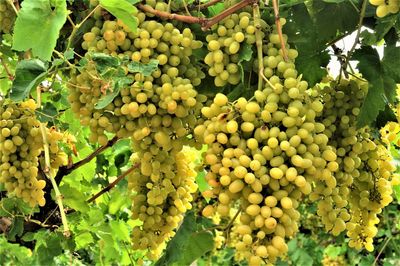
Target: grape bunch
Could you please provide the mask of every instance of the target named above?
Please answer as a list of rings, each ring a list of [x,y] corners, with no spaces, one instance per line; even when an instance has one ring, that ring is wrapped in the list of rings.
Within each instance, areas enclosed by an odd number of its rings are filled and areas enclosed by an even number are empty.
[[[143,12],[136,14],[140,22],[138,31],[134,33],[120,21],[109,20],[102,22],[101,29],[95,26],[90,32],[84,34],[82,46],[90,51],[101,52],[128,58],[132,61],[146,64],[153,60],[158,60],[158,67],[149,77],[139,73],[125,73],[133,80],[132,84],[125,86],[110,104],[102,109],[96,109],[95,105],[104,95],[110,81],[99,79],[94,63],[89,63],[83,72],[73,74],[71,79],[69,100],[73,110],[80,118],[82,124],[90,126],[91,132],[90,141],[98,142],[102,145],[108,141],[105,132],[115,133],[120,137],[127,137],[142,138],[150,134],[149,127],[151,123],[155,124],[154,128],[159,128],[159,119],[164,118],[164,124],[170,124],[169,120],[176,116],[178,120],[189,120],[191,124],[195,121],[193,114],[198,111],[198,96],[194,87],[199,85],[204,75],[199,68],[192,65],[191,60],[192,50],[200,47],[202,43],[195,40],[191,31],[187,28],[181,31],[172,24],[153,20],[145,20],[146,16]],[[183,121],[179,134],[184,133],[188,122]]]
[[[82,124],[91,127],[90,141],[105,145],[108,140],[105,132],[113,133],[122,138],[131,137],[134,154],[133,163],[141,163],[129,176],[129,187],[133,195],[132,215],[134,219],[138,219],[144,223],[132,231],[133,249],[145,250],[148,257],[154,259],[158,257],[165,246],[165,241],[170,239],[183,218],[184,213],[191,208],[192,195],[197,189],[194,179],[194,171],[182,149],[187,145],[201,147],[194,139],[188,137],[199,120],[201,107],[206,97],[197,93],[195,87],[199,85],[204,75],[200,68],[192,63],[193,50],[201,47],[203,42],[197,41],[189,28],[180,29],[172,23],[151,19],[149,14],[140,12],[136,14],[139,23],[137,32],[133,32],[119,20],[103,20],[100,16],[91,30],[83,35],[82,48],[87,51],[89,62],[81,72],[73,73],[71,78],[69,99],[73,110],[80,118]],[[131,78],[132,82],[120,88],[119,92],[109,105],[99,110],[96,105],[107,91],[110,82],[99,77],[95,63],[89,59],[92,52],[102,52],[122,59],[130,63],[148,64],[153,60],[158,60],[158,67],[149,75],[132,72],[126,67],[126,76]],[[147,1],[148,4],[155,4],[157,8],[163,8],[160,2]]]
[[[335,148],[333,152],[336,172],[328,178],[322,173],[314,178],[315,188],[311,194],[310,199],[318,201],[318,209],[317,214],[321,217],[327,231],[331,232],[335,236],[346,230],[349,238],[349,246],[359,249],[364,248],[369,251],[373,251],[373,238],[377,232],[376,225],[379,221],[378,215],[392,200],[392,190],[390,181],[394,167],[391,163],[391,158],[386,148],[374,139],[368,127],[357,128],[357,117],[360,111],[360,107],[368,89],[368,84],[357,79],[343,80],[338,84],[332,82],[330,86],[318,87],[312,91],[312,95],[319,97],[326,107],[323,112],[318,118],[325,126],[325,133],[329,138],[328,144]]]
[[[182,151],[169,153],[159,148],[156,154],[148,151],[135,153],[133,161],[140,164],[140,169],[131,174],[128,179],[129,189],[135,192],[132,197],[133,204],[132,209],[132,218],[137,219],[143,222],[142,226],[134,228],[132,233],[133,241],[133,249],[146,250],[148,259],[157,259],[165,247],[165,243],[175,234],[174,230],[178,227],[181,222],[186,211],[192,208],[191,202],[193,199],[192,195],[197,189],[197,185],[195,181],[196,174],[190,166],[190,162]]]
[[[0,0],[0,34],[3,33],[10,33],[13,27],[14,21],[16,16],[14,11],[10,5],[7,1],[8,0]]]
[[[400,0],[369,0],[369,3],[372,5],[377,6],[376,11],[376,15],[378,18],[382,18],[388,15],[389,14],[394,14],[399,12],[400,4]]]
[[[215,86],[222,87],[228,84],[236,85],[240,82],[241,74],[238,63],[240,59],[239,51],[244,44],[251,45],[255,43],[255,33],[256,29],[250,13],[246,12],[242,12],[238,14],[235,13],[227,17],[212,27],[213,33],[206,36],[207,46],[209,52],[204,59],[204,61],[209,67],[208,74],[214,78]]]
[[[321,101],[311,99],[306,92],[309,85],[298,76],[293,60],[297,57],[297,50],[288,49],[289,62],[284,61],[278,35],[275,29],[269,36],[270,42],[262,47],[266,55],[263,59],[263,63],[270,73],[267,77],[269,82],[263,90],[256,90],[251,100],[240,98],[231,103],[225,95],[218,93],[211,104],[202,108],[202,113],[206,120],[195,128],[194,132],[198,140],[209,146],[203,157],[207,172],[206,179],[212,188],[209,194],[214,198],[211,204],[203,208],[203,215],[210,217],[217,213],[223,217],[232,217],[232,208],[240,212],[231,233],[231,244],[238,251],[234,254],[237,260],[247,259],[250,265],[260,265],[264,260],[273,263],[287,252],[286,239],[294,236],[298,229],[300,213],[296,210],[303,196],[311,193],[313,177],[319,172],[328,170],[328,164],[335,159],[332,147],[328,146],[328,137],[322,132],[326,129],[323,124],[315,121],[317,115],[321,113],[323,108]]]
[[[392,144],[393,142],[396,146],[400,147],[400,140],[398,137],[398,135],[400,131],[400,126],[397,122],[389,121],[384,127],[380,129],[381,138],[384,143],[388,145]]]
[[[38,158],[42,149],[42,138],[39,127],[40,123],[36,118],[34,113],[35,107],[35,103],[32,99],[20,104],[8,103],[1,102],[0,113],[0,127],[1,131],[0,138],[0,155],[1,159],[0,170],[0,183],[3,183],[8,193],[17,197],[21,198],[31,206],[39,205],[44,206],[45,202],[43,189],[46,184],[45,180],[41,180],[38,175]]]

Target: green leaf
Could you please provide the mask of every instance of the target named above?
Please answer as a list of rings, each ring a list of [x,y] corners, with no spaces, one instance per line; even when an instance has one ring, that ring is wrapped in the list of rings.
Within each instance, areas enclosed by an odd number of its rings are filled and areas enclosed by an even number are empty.
[[[385,74],[385,67],[381,65],[379,56],[376,50],[368,46],[364,46],[357,50],[353,55],[353,59],[358,60],[358,70],[362,73],[364,78],[368,79],[369,85],[368,91],[358,117],[357,125],[360,127],[372,124],[376,119],[380,111],[384,111],[387,104],[393,102],[395,98],[396,88],[395,81],[389,76]],[[390,59],[386,64],[391,65]]]
[[[86,247],[90,244],[94,243],[94,240],[92,234],[88,232],[84,232],[84,233],[79,234],[76,236],[75,236],[74,240],[76,244],[76,250],[78,250]]]
[[[384,49],[384,56],[382,60],[382,64],[386,75],[390,76],[396,83],[400,83],[400,69],[399,65],[400,59],[400,47],[392,46],[386,46]]]
[[[103,76],[112,69],[117,69],[120,65],[120,61],[117,57],[113,57],[113,56],[101,53],[94,53],[90,54],[91,59],[96,63],[96,69],[99,73],[102,77]]]
[[[138,21],[136,17],[137,10],[135,6],[132,5],[141,1],[137,0],[135,1],[129,0],[131,1],[123,0],[100,0],[100,5],[114,16],[119,19],[125,24],[133,31],[135,32],[137,29]]]
[[[346,247],[344,246],[338,246],[330,245],[324,249],[324,253],[328,255],[329,257],[334,258],[335,258],[340,255],[346,252]]]
[[[149,63],[145,64],[140,62],[134,61],[130,63],[127,65],[128,69],[129,72],[134,73],[140,73],[144,75],[146,77],[151,75],[158,67],[159,61],[157,60],[152,59]]]
[[[72,187],[68,184],[64,184],[59,187],[60,191],[63,196],[63,202],[70,207],[78,211],[82,212],[86,212],[89,210],[89,206],[87,202],[86,201],[86,196],[81,192],[77,189]]]
[[[245,67],[247,69],[244,65],[245,65],[245,62],[249,62],[252,59],[253,55],[252,45],[250,45],[246,43],[244,43],[241,47],[239,53],[239,60],[238,64],[240,68],[241,74],[241,79],[243,84],[243,82],[245,77],[244,72]]]
[[[20,51],[25,51],[32,49],[33,55],[49,62],[58,38],[60,30],[66,21],[68,13],[66,2],[65,0],[26,0],[22,2],[22,6],[15,23],[13,39],[13,49]]]
[[[17,101],[21,101],[28,97],[31,90],[36,88],[45,78],[47,74],[47,65],[40,60],[36,59],[29,60],[25,60],[21,61],[17,64],[16,70],[15,79],[12,86],[11,94],[10,96],[12,100]]]
[[[117,77],[117,80],[115,84],[113,81],[114,86],[112,86],[112,91],[108,90],[106,96],[102,97],[97,103],[96,102],[95,109],[102,109],[104,108],[113,101],[116,96],[119,95],[120,89],[126,85],[127,85],[133,82],[132,78],[124,77],[123,78]]]
[[[213,249],[214,242],[213,241],[213,236],[211,232],[203,230],[202,221],[200,219],[200,225],[191,211],[185,214],[185,218],[182,224],[177,232],[175,236],[168,244],[164,255],[156,262],[155,266],[168,265],[189,265],[198,258],[203,255],[207,252]]]
[[[7,235],[7,238],[12,241],[15,241],[15,237],[18,236],[22,236],[24,229],[24,218],[20,216],[14,218],[9,231]]]

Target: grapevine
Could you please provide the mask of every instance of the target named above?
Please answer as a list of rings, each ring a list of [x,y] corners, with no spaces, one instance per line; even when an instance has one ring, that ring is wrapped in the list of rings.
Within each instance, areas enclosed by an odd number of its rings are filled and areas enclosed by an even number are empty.
[[[272,0],[268,1],[244,0],[225,1],[95,0],[73,1],[0,0],[0,240],[4,249],[0,249],[0,263],[7,265],[82,265],[311,265],[315,263],[325,265],[396,265],[398,261],[400,181],[397,162],[400,158],[399,71],[400,49],[399,0],[311,1]]]

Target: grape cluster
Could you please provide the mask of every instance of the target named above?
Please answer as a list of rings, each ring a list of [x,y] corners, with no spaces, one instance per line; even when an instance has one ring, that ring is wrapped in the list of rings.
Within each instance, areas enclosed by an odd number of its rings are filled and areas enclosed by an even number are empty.
[[[375,141],[368,127],[358,129],[356,124],[361,105],[368,89],[368,84],[357,79],[353,80],[341,80],[340,85],[333,82],[330,86],[318,87],[312,91],[313,96],[319,97],[326,107],[319,119],[325,126],[325,133],[329,138],[329,145],[334,147],[332,160],[335,164],[335,174],[326,176],[324,172],[315,176],[315,188],[309,198],[318,201],[318,209],[317,214],[321,217],[326,229],[336,236],[347,229],[347,235],[350,239],[349,245],[358,249],[365,247],[368,251],[373,251],[373,237],[378,233],[375,225],[379,222],[378,213],[392,201],[392,190],[390,181],[394,167],[390,164],[391,159],[387,149],[382,145]]]
[[[343,255],[340,255],[334,258],[327,255],[324,255],[323,259],[322,260],[322,265],[325,266],[344,266],[348,265],[348,263]]]
[[[303,195],[309,194],[312,190],[311,181],[316,174],[327,170],[329,162],[335,159],[332,147],[327,145],[328,137],[322,132],[326,129],[323,124],[315,121],[316,116],[322,112],[323,106],[320,100],[312,100],[306,92],[309,85],[298,76],[293,60],[297,57],[297,50],[288,49],[289,62],[284,62],[278,36],[275,30],[269,36],[270,42],[262,47],[266,55],[263,60],[263,64],[270,72],[267,76],[269,83],[262,91],[257,90],[251,100],[240,98],[231,104],[225,95],[219,93],[215,97],[211,105],[202,108],[202,113],[206,118],[205,122],[195,128],[194,132],[198,140],[209,146],[204,155],[204,163],[208,171],[206,177],[215,201],[203,210],[204,216],[211,216],[217,213],[223,217],[230,217],[232,209],[237,208],[240,213],[238,220],[231,232],[233,244],[237,251],[235,255],[238,260],[247,259],[250,265],[260,265],[263,260],[273,263],[287,252],[286,238],[293,237],[298,230],[298,222],[301,214],[296,210]]]
[[[400,131],[400,125],[396,122],[390,121],[392,122],[388,122],[384,127],[380,129],[381,139],[385,144],[389,145],[392,143],[399,147],[400,147],[400,140],[398,137],[398,135]]]
[[[43,206],[45,202],[43,189],[46,184],[45,180],[38,179],[38,156],[40,155],[42,147],[42,138],[39,127],[40,123],[36,118],[34,113],[35,107],[35,103],[32,99],[20,104],[7,103],[1,102],[0,113],[0,127],[1,131],[0,138],[0,156],[1,160],[0,169],[0,183],[3,183],[8,193],[20,198],[32,206],[38,205]]]
[[[154,59],[158,60],[159,66],[151,75],[146,77],[139,73],[127,73],[127,76],[133,79],[133,83],[121,89],[119,94],[109,105],[102,109],[96,109],[95,105],[104,94],[110,81],[99,79],[94,63],[89,63],[83,72],[72,75],[69,99],[73,110],[80,118],[82,124],[90,126],[91,132],[90,140],[102,144],[107,142],[106,132],[114,133],[121,137],[133,137],[139,139],[149,135],[152,127],[158,129],[161,124],[166,128],[170,126],[173,119],[175,128],[179,119],[182,123],[181,128],[178,134],[183,134],[188,123],[193,124],[195,120],[193,114],[198,111],[198,96],[194,87],[199,85],[204,75],[199,68],[192,65],[191,60],[192,50],[200,47],[202,43],[196,40],[188,27],[181,32],[171,23],[161,23],[154,20],[145,20],[145,13],[137,13],[140,22],[138,31],[134,33],[120,21],[104,21],[101,28],[95,27],[89,32],[84,34],[82,46],[90,51],[101,52],[123,57],[127,56],[132,61],[145,64]]]
[[[131,137],[134,153],[133,163],[140,163],[140,167],[129,175],[129,187],[133,192],[132,214],[134,219],[138,219],[144,223],[132,231],[133,249],[146,250],[149,258],[156,259],[164,247],[165,241],[174,235],[174,231],[180,223],[186,210],[191,208],[192,194],[197,188],[194,179],[193,166],[189,164],[187,157],[182,151],[185,145],[201,147],[201,143],[196,143],[194,138],[189,137],[198,121],[202,104],[206,100],[205,96],[198,94],[195,88],[205,76],[198,66],[192,63],[193,50],[201,47],[203,42],[197,41],[189,28],[180,29],[172,23],[151,19],[149,14],[139,12],[137,16],[139,24],[137,32],[133,32],[119,20],[110,20],[102,21],[100,17],[91,31],[84,34],[82,48],[88,51],[89,62],[81,72],[73,74],[71,79],[69,100],[73,110],[80,118],[82,124],[90,127],[91,132],[90,141],[104,145],[108,140],[105,132],[114,133],[120,138]],[[126,75],[134,81],[120,89],[119,93],[108,106],[102,109],[96,109],[96,105],[106,92],[108,84],[107,80],[99,78],[95,63],[90,61],[90,52],[100,52],[122,58],[127,61],[147,64],[153,60],[158,60],[158,67],[148,76],[138,73],[126,71]],[[163,8],[164,3],[147,0],[147,4],[154,4],[156,8]]]
[[[170,239],[174,235],[174,231],[180,224],[186,211],[192,208],[191,201],[193,200],[192,195],[197,189],[195,178],[196,174],[190,166],[185,154],[182,151],[169,153],[158,146],[157,153],[148,151],[135,153],[135,157],[133,161],[140,164],[140,170],[130,175],[128,180],[130,189],[136,192],[132,198],[133,203],[132,210],[132,218],[137,219],[143,222],[142,227],[135,227],[132,233],[134,249],[148,250],[147,256],[151,259],[156,259],[165,247],[165,241]]]
[[[256,29],[250,13],[244,12],[237,14],[233,14],[227,17],[212,27],[213,33],[206,36],[207,46],[209,52],[204,59],[204,62],[209,66],[208,75],[215,77],[214,81],[216,86],[222,87],[229,83],[235,85],[240,82],[241,74],[238,63],[240,59],[239,52],[244,43],[251,45],[255,43],[255,33]]]
[[[376,11],[376,13],[377,17],[381,18],[386,16],[389,14],[394,14],[399,12],[400,6],[400,0],[369,0],[369,3],[372,5],[377,6]]]
[[[16,15],[15,17],[15,13],[11,6],[7,3],[7,0],[0,0],[0,34],[3,33],[10,33],[13,27],[14,22]]]

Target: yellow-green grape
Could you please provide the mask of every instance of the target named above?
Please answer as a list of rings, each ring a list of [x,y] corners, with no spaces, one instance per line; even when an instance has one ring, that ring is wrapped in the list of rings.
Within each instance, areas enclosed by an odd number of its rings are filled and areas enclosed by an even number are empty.
[[[45,202],[43,189],[47,183],[43,180],[39,180],[38,173],[39,157],[43,148],[43,142],[41,133],[39,128],[40,123],[36,118],[34,113],[36,105],[32,99],[18,104],[0,101],[0,179],[0,183],[4,184],[7,191],[8,195],[21,198],[31,206],[44,206]]]
[[[206,39],[208,43],[207,47],[209,52],[203,61],[209,66],[208,74],[216,78],[214,80],[216,86],[221,87],[230,84],[237,85],[240,81],[240,73],[238,65],[238,54],[241,48],[245,44],[255,44],[255,28],[251,13],[242,12],[238,14],[233,14],[227,17],[216,25],[212,27],[213,33],[206,36]]]
[[[325,266],[344,266],[349,265],[344,256],[342,255],[338,256],[334,258],[327,255],[324,255],[323,259],[322,260],[322,265]]]
[[[14,22],[16,17],[16,14],[12,7],[7,1],[8,0],[0,0],[0,34],[3,33],[10,33],[13,27]]]
[[[389,151],[383,146],[375,141],[368,127],[357,128],[357,117],[368,88],[368,84],[358,79],[343,80],[337,85],[333,80],[330,86],[314,88],[311,94],[324,103],[326,107],[317,119],[324,125],[324,134],[329,137],[329,143],[333,149],[323,153],[323,158],[328,162],[326,170],[319,173],[315,176],[315,188],[309,198],[314,201],[319,201],[317,213],[321,218],[326,230],[335,235],[345,231],[350,239],[349,246],[357,249],[366,248],[369,252],[373,250],[373,238],[377,232],[376,224],[380,221],[377,217],[384,207],[392,201],[391,177],[394,170]],[[397,132],[396,123],[390,123],[381,131],[388,144],[395,139],[396,133],[391,135],[390,131]]]
[[[191,62],[192,50],[201,47],[202,43],[195,40],[194,36],[189,28],[180,30],[170,23],[153,20],[145,20],[146,16],[142,13],[138,13],[139,23],[137,32],[133,32],[119,20],[107,20],[96,26],[89,32],[84,34],[82,47],[89,51],[103,52],[120,57],[127,57],[134,61],[146,64],[155,59],[159,61],[158,68],[149,76],[145,76],[139,73],[131,73],[126,71],[127,76],[133,80],[132,84],[125,86],[109,105],[101,109],[97,109],[96,105],[110,89],[111,82],[100,77],[94,64],[89,63],[81,73],[72,73],[71,77],[69,101],[75,114],[80,118],[82,124],[90,127],[91,131],[90,141],[105,145],[108,141],[107,132],[115,134],[120,137],[132,137],[137,140],[143,140],[147,137],[151,138],[154,133],[162,126],[168,128],[165,133],[167,138],[176,137],[183,139],[190,134],[190,130],[196,122],[196,117],[204,100],[203,96],[197,94],[195,88],[205,76],[198,66],[194,66]],[[144,150],[147,140],[141,143]]]
[[[128,181],[129,190],[135,191],[132,197],[132,218],[140,220],[143,224],[139,227],[135,227],[132,233],[133,247],[136,250],[147,250],[147,256],[151,259],[156,259],[160,254],[165,246],[165,242],[175,235],[175,230],[181,222],[186,211],[192,208],[193,193],[197,190],[197,186],[195,182],[195,173],[192,168],[188,159],[183,152],[171,153],[160,151],[156,154],[152,154],[148,151],[136,153],[133,162],[141,162],[140,168],[129,176]]]
[[[394,14],[399,12],[400,6],[400,1],[398,0],[369,0],[369,3],[372,5],[376,6],[376,15],[379,19],[380,18],[387,16],[389,14]]]
[[[333,148],[328,145],[328,137],[324,132],[324,125],[315,121],[318,114],[322,113],[324,107],[321,100],[315,100],[309,96],[307,91],[308,83],[299,78],[295,67],[294,60],[298,53],[287,45],[289,57],[288,63],[281,57],[280,42],[274,41],[264,45],[265,56],[263,60],[264,66],[269,68],[272,74],[268,76],[269,83],[261,90],[255,92],[251,100],[240,98],[231,103],[223,93],[218,93],[208,105],[201,109],[205,120],[195,128],[194,133],[199,142],[209,146],[203,157],[207,173],[205,177],[210,187],[209,197],[216,199],[203,209],[203,215],[210,217],[218,214],[223,222],[233,217],[232,210],[238,208],[240,212],[231,231],[230,239],[234,239],[230,245],[236,249],[235,258],[239,260],[247,260],[250,265],[258,265],[264,262],[273,263],[288,251],[286,239],[294,236],[298,230],[300,215],[297,209],[304,195],[310,194],[313,188],[311,184],[319,173],[330,173],[329,178],[338,168],[334,166],[336,155]],[[228,19],[214,29],[218,32],[208,36],[208,48],[210,52],[205,59],[206,63],[217,69],[222,56],[220,48],[225,46],[224,51],[229,53],[229,45],[241,39],[240,35],[234,40],[228,35],[228,31],[233,29],[236,20],[247,29],[251,26],[250,17],[243,15]],[[277,34],[275,30],[269,35],[273,40]],[[337,230],[342,229],[343,223],[337,222]],[[333,179],[328,182],[333,186]]]

